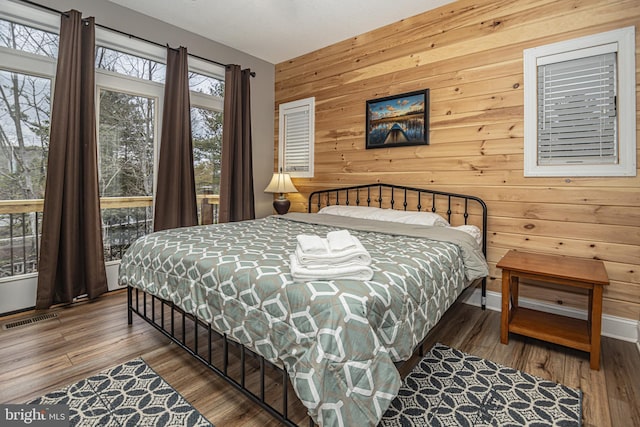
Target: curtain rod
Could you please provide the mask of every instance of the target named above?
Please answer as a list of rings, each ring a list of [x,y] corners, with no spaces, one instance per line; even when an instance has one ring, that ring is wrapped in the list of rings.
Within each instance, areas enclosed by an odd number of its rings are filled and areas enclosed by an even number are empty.
[[[125,36],[161,47],[165,47],[173,49],[168,44],[164,45],[160,43],[143,38],[117,29],[113,28],[97,23],[95,23],[96,26],[106,30],[112,31]],[[67,13],[45,5],[40,4],[30,0],[18,0],[24,3],[46,10],[50,12],[55,13],[66,16],[68,16]],[[189,53],[188,55],[196,59],[215,64],[224,67],[226,67],[231,64],[226,64],[210,59]],[[256,77],[256,72],[250,72],[251,77]]]

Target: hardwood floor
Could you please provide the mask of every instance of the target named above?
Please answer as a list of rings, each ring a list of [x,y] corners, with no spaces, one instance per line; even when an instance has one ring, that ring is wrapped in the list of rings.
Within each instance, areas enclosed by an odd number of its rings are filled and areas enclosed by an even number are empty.
[[[54,309],[59,318],[8,330],[0,330],[0,403],[20,403],[136,357],[141,357],[217,427],[234,426],[275,426],[279,423],[254,404],[135,315],[132,327],[126,324],[126,293],[119,291],[105,296],[94,302],[79,303],[71,307]],[[543,378],[581,389],[584,393],[583,425],[597,427],[640,426],[640,356],[635,344],[603,337],[601,370],[590,370],[587,353],[511,334],[508,346],[500,344],[500,313],[456,303],[429,335],[425,348],[439,342]],[[28,317],[28,313],[0,318],[1,323]]]

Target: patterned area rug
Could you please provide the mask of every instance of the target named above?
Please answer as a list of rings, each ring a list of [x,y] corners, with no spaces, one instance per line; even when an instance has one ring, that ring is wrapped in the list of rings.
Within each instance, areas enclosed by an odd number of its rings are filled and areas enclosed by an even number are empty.
[[[64,404],[69,406],[69,420],[71,426],[159,426],[183,426],[214,427],[204,417],[142,360],[138,358],[102,372],[57,391],[51,392],[27,404],[50,405]]]
[[[399,393],[384,416],[380,426],[530,426],[581,426],[582,391],[533,376],[451,348],[437,343],[405,379]]]

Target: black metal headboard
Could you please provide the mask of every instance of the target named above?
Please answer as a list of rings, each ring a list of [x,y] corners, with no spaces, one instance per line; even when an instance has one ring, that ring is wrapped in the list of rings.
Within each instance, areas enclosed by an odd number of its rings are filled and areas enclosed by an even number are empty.
[[[308,213],[315,212],[326,206],[336,205],[355,206],[371,206],[409,211],[429,211],[441,214],[451,225],[474,224],[482,230],[482,250],[486,258],[487,238],[487,207],[483,200],[475,196],[380,183],[314,191],[309,195],[308,204]],[[482,307],[485,308],[486,300],[486,277],[482,282]]]

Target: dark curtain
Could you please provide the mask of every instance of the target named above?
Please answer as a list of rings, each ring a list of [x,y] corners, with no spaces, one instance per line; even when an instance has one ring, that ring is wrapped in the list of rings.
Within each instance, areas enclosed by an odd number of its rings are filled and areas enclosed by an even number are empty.
[[[167,64],[160,152],[154,216],[154,231],[195,225],[198,223],[193,162],[188,71],[188,56],[186,48],[181,47],[177,49],[167,48]]]
[[[74,10],[62,15],[59,42],[59,49],[51,118],[50,138],[39,265],[36,309],[45,309],[54,304],[71,302],[75,297],[86,294],[92,300],[108,290],[104,261],[98,180],[95,101],[95,28],[93,18],[82,19],[80,12]]]
[[[241,221],[255,218],[252,161],[252,146],[250,100],[250,83],[251,73],[249,68],[241,71],[239,65],[229,65],[226,67],[225,82],[222,157],[220,191],[219,222]]]

